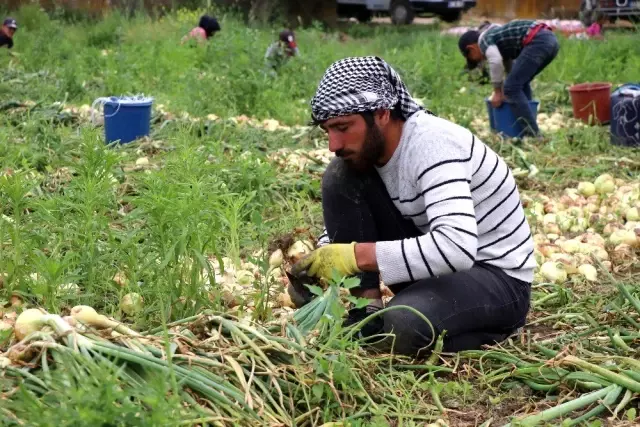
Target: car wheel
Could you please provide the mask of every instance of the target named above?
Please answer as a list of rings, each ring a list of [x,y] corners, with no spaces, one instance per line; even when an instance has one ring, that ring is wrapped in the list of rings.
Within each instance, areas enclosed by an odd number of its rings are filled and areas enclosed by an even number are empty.
[[[396,0],[392,2],[390,9],[390,14],[392,23],[398,25],[407,25],[412,23],[415,17],[415,12],[413,8],[408,0]]]

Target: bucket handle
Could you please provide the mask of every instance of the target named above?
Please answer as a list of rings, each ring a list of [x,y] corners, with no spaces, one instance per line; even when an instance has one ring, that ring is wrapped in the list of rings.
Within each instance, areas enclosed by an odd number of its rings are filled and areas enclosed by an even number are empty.
[[[95,108],[96,105],[99,104],[102,106],[102,110],[104,110],[104,104],[108,102],[113,102],[114,97],[99,97],[92,103],[91,110],[91,123],[95,125],[96,123],[94,119],[94,115],[97,110]],[[112,114],[103,116],[106,118],[109,118],[115,116],[119,111],[121,103],[119,102],[118,101],[116,111]]]

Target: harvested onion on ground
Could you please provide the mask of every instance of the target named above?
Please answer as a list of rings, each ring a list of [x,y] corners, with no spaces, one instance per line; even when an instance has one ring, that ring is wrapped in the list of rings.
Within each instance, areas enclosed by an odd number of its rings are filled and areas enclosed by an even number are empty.
[[[121,298],[120,304],[120,308],[126,315],[133,316],[139,314],[143,308],[143,300],[142,296],[137,293],[128,293]]]

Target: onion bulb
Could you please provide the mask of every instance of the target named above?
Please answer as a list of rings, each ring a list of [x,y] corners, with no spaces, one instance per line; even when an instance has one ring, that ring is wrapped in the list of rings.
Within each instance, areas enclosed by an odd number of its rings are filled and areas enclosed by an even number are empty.
[[[84,306],[76,306],[72,308],[70,314],[72,318],[85,324],[93,327],[102,329],[107,328],[112,328],[117,327],[118,323],[114,321],[107,318],[106,316],[98,314],[95,309],[89,306]]]
[[[543,216],[544,214],[544,206],[543,204],[539,202],[535,202],[532,207],[532,213],[536,216]]]
[[[276,268],[281,266],[283,261],[283,253],[281,249],[278,249],[272,253],[269,259],[269,264],[271,268]]]
[[[609,255],[607,251],[604,248],[596,246],[593,246],[593,251],[589,253],[594,256],[597,259],[601,261],[607,260],[609,259]]]
[[[604,248],[606,243],[603,237],[596,233],[589,232],[580,236],[580,240],[584,243]]]
[[[629,230],[631,230],[640,229],[640,222],[636,221],[629,221],[625,223],[624,228],[624,229]]]
[[[596,190],[596,188],[594,184],[590,182],[580,182],[577,188],[579,193],[586,197],[589,197],[595,194]]]
[[[561,211],[564,206],[554,201],[551,201],[544,204],[544,212],[548,214],[551,213],[555,213]]]
[[[16,320],[15,325],[15,334],[17,339],[21,340],[32,333],[40,330],[45,324],[43,320],[44,317],[47,313],[39,309],[34,308],[32,309],[27,309],[20,314]]]
[[[132,330],[120,323],[98,313],[93,307],[80,305],[82,306],[76,306],[71,309],[70,316],[74,321],[79,321],[85,325],[99,329],[112,329],[123,334],[135,336],[139,336],[140,334]],[[71,326],[75,326],[75,325],[68,321]]]
[[[598,176],[594,182],[594,184],[596,187],[606,181],[614,181],[614,178],[609,174],[603,174],[599,176]]]
[[[589,224],[587,219],[585,218],[577,218],[575,222],[570,228],[570,232],[576,233],[580,232],[584,232],[588,227]]]
[[[615,230],[609,237],[609,241],[612,245],[616,246],[623,243],[632,246],[636,246],[638,241],[637,237],[634,231],[621,229],[622,230]]]
[[[551,261],[558,262],[562,263],[564,268],[568,274],[574,274],[578,272],[577,265],[576,261],[572,255],[561,253],[557,253],[550,256]]]
[[[545,244],[549,243],[548,238],[543,234],[535,234],[533,237],[534,243],[538,245],[541,244]]]
[[[571,254],[579,252],[580,248],[581,242],[578,241],[574,239],[570,239],[560,243],[559,245],[564,252]]]
[[[613,180],[608,180],[610,181],[603,181],[598,184],[596,184],[596,190],[598,194],[603,195],[613,193],[615,190],[615,184]]]
[[[568,232],[573,225],[575,220],[564,212],[560,212],[557,216],[557,223],[561,231]]]
[[[545,279],[554,283],[561,283],[567,281],[567,273],[562,264],[552,261],[548,261],[543,264],[540,269],[540,273]]]
[[[112,279],[118,286],[123,287],[127,285],[127,280],[126,275],[122,272],[120,271],[116,273]]]
[[[539,245],[538,250],[541,252],[543,256],[548,257],[549,257],[554,253],[560,252],[560,247],[554,244],[545,244],[543,245]]]
[[[543,232],[548,235],[549,234],[554,234],[558,235],[563,233],[562,232],[558,226],[557,224],[553,223],[543,224]]]
[[[238,284],[243,286],[247,286],[252,284],[255,278],[254,273],[248,270],[241,270],[236,273],[236,280]]]
[[[150,162],[149,161],[148,157],[140,157],[135,161],[136,166],[148,166]]]
[[[640,213],[638,209],[639,208],[633,207],[628,209],[627,209],[625,213],[625,217],[627,221],[639,221],[640,219]]]
[[[296,308],[294,303],[292,301],[290,296],[287,291],[282,293],[277,296],[277,303],[279,307],[281,307]]]
[[[585,213],[595,213],[599,212],[600,208],[598,205],[594,203],[588,202],[583,208]]]
[[[567,213],[572,216],[579,218],[584,216],[584,209],[577,206],[572,206],[567,209]]]
[[[578,267],[578,271],[586,280],[591,281],[597,281],[597,271],[595,267],[593,265],[589,264],[583,264]]]
[[[303,257],[309,254],[313,251],[313,244],[307,241],[299,240],[294,243],[287,251],[287,257],[292,258],[296,262]]]
[[[269,272],[269,277],[275,280],[277,280],[283,277],[283,273],[282,269],[278,267],[271,270],[270,274]]]
[[[143,307],[143,300],[142,296],[137,293],[128,293],[121,298],[120,304],[120,308],[126,315],[133,316],[141,312]]]
[[[23,301],[21,297],[19,295],[15,295],[15,294],[10,297],[10,305],[14,308],[18,308],[22,306],[23,305]]]
[[[619,230],[623,228],[622,224],[616,223],[609,223],[604,226],[602,234],[606,236],[611,236],[614,232]]]

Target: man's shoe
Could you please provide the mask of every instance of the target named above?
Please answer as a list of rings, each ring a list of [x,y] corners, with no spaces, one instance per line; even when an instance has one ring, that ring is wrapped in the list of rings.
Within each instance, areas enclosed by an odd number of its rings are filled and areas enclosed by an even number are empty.
[[[369,316],[378,312],[381,308],[372,305],[368,305],[362,308],[352,308],[348,313],[347,317],[343,322],[343,326],[348,327],[356,325]],[[376,316],[370,320],[362,327],[358,333],[358,338],[365,338],[383,333],[384,323],[382,316]]]

